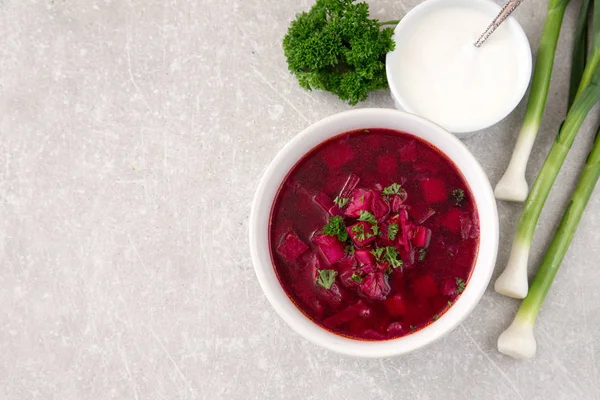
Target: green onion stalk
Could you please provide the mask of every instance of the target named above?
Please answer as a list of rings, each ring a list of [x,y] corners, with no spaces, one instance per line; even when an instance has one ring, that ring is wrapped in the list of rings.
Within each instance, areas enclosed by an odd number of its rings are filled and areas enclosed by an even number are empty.
[[[507,170],[496,186],[495,191],[496,198],[503,200],[523,202],[526,198],[528,193],[528,186],[525,176],[526,167],[541,121],[545,107],[554,61],[556,49],[565,10],[570,0],[550,0],[538,49],[529,98],[523,123]]]
[[[570,108],[576,96],[584,71],[587,57],[588,39],[588,24],[590,0],[582,0],[580,11],[573,40],[573,45],[570,82],[568,104],[568,108]]]
[[[548,195],[570,148],[582,124],[590,110],[600,99],[600,69],[598,65],[600,61],[600,3],[595,3],[599,7],[594,7],[593,20],[594,35],[592,52],[584,69],[575,99],[544,163],[528,196],[518,223],[509,258],[506,268],[495,282],[495,289],[498,293],[515,298],[525,298],[528,291],[528,284],[527,271],[529,252],[535,228]]]
[[[562,219],[539,269],[533,281],[527,297],[523,301],[512,324],[501,334],[498,340],[498,350],[503,353],[516,358],[531,358],[535,356],[536,350],[536,342],[533,332],[534,323],[576,231],[579,222],[600,176],[600,130],[597,135],[592,149]]]

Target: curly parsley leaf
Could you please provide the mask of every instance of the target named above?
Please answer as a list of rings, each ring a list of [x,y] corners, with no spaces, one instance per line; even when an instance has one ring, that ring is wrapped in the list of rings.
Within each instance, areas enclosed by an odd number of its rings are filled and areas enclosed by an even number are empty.
[[[368,222],[373,224],[377,224],[377,221],[375,217],[371,212],[363,210],[361,210],[360,213],[360,215],[358,219],[359,221],[363,221]]]
[[[396,195],[401,193],[402,189],[402,188],[401,184],[395,183],[394,183],[389,186],[384,188],[382,192],[382,194],[387,195]]]
[[[307,90],[315,89],[328,91],[336,95],[341,99],[353,105],[366,99],[369,91],[388,88],[385,67],[385,55],[394,48],[396,43],[392,40],[393,28],[379,29],[384,24],[369,18],[369,5],[364,2],[357,3],[353,0],[317,0],[314,6],[307,12],[300,13],[291,23],[283,40],[283,48],[290,72],[295,75],[301,87]]]
[[[382,256],[384,252],[384,248],[380,247],[380,248],[373,249],[369,252],[375,257],[377,261],[380,261]]]
[[[403,262],[399,257],[399,255],[395,247],[391,246],[387,246],[389,247],[385,247],[385,254],[382,258],[386,261],[395,269],[403,266]]]
[[[348,234],[342,217],[340,216],[333,216],[329,218],[329,221],[322,230],[325,235],[332,236],[336,236],[341,242],[345,242],[348,238]]]
[[[337,275],[336,271],[329,269],[325,269],[327,270],[319,270],[318,272],[319,276],[317,278],[317,284],[325,289],[330,289],[334,282]]]
[[[363,278],[355,273],[354,272],[350,278],[351,280],[356,282],[358,283],[362,283]]]
[[[419,251],[418,259],[419,261],[423,261],[425,258],[427,254],[427,250],[423,248],[422,247]]]
[[[355,234],[355,238],[359,241],[361,241],[365,240],[366,234],[365,236],[364,227],[362,224],[357,224],[352,227],[351,231]]]
[[[456,294],[460,294],[464,291],[465,287],[466,284],[464,280],[460,278],[455,278],[457,286],[456,290]]]
[[[378,225],[371,225],[372,235],[371,235],[367,237],[376,236],[380,234],[380,233]]]
[[[463,190],[461,189],[456,189],[451,192],[451,195],[454,199],[455,203],[457,207],[461,207],[465,199],[465,194]]]
[[[388,238],[391,240],[395,240],[399,230],[399,228],[398,224],[394,223],[388,225]]]
[[[350,199],[351,198],[345,197],[341,197],[337,196],[333,201],[334,204],[338,205],[338,206],[340,209],[346,206]]]

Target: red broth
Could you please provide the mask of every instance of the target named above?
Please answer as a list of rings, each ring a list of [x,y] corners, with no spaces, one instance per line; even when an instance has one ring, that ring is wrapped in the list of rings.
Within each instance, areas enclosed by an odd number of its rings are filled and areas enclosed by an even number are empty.
[[[413,135],[386,129],[371,129],[344,133],[333,138],[313,149],[294,166],[285,179],[275,199],[271,213],[270,238],[271,255],[279,281],[287,294],[300,310],[317,324],[339,335],[362,340],[384,340],[403,336],[423,328],[437,319],[452,306],[468,282],[477,256],[479,237],[479,219],[471,191],[456,165],[437,149]]]

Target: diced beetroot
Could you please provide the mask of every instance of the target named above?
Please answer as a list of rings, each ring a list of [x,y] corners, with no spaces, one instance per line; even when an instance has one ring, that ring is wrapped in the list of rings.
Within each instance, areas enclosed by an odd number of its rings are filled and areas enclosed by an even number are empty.
[[[403,262],[405,266],[409,266],[414,264],[415,262],[415,252],[413,247],[411,246],[408,252],[403,248],[400,251],[400,255]]]
[[[413,240],[413,243],[415,246],[427,248],[429,245],[431,237],[431,230],[427,228],[421,226],[416,228],[415,232],[415,236]]]
[[[361,249],[355,251],[354,255],[357,261],[362,264],[371,264],[375,263],[375,259],[368,249]]]
[[[402,317],[406,312],[406,302],[400,294],[396,294],[391,296],[385,300],[384,304],[387,310],[392,317]]]
[[[322,318],[324,311],[324,307],[321,301],[317,297],[314,290],[309,291],[303,286],[299,284],[294,285],[300,299],[308,308],[314,312],[316,317]]]
[[[366,276],[374,272],[378,271],[378,269],[375,264],[370,264],[362,266],[358,269],[360,269],[362,276]]]
[[[436,211],[431,208],[428,208],[419,219],[418,222],[419,224],[423,224],[425,222],[430,218],[435,215]]]
[[[321,206],[328,213],[333,216],[337,216],[342,215],[342,212],[338,205],[334,204],[332,200],[325,193],[321,192],[314,197],[315,202]]]
[[[341,210],[337,204],[334,205],[334,206],[329,209],[329,214],[333,216],[341,216],[343,215],[343,211]]]
[[[379,220],[383,217],[388,214],[390,209],[388,204],[379,193],[372,193],[371,201],[371,205],[370,209],[371,209],[375,218]]]
[[[443,218],[443,223],[442,221],[443,226],[447,228],[451,232],[457,234],[461,231],[461,227],[462,223],[461,221],[462,217],[462,211],[456,208],[451,208]]]
[[[400,226],[401,234],[399,234],[399,242],[403,245],[406,252],[410,252],[409,233],[409,228],[407,220],[408,216],[407,212],[404,210],[399,211]]]
[[[403,162],[413,162],[416,160],[417,156],[417,151],[416,144],[413,140],[411,142],[403,147],[400,151],[400,160]]]
[[[447,199],[448,195],[445,185],[442,179],[438,178],[425,178],[421,180],[421,188],[426,201],[429,203],[436,203],[441,202]]]
[[[312,240],[319,248],[330,264],[334,264],[341,260],[345,255],[345,250],[343,245],[336,237],[322,234],[314,234]]]
[[[351,173],[348,178],[345,184],[340,193],[339,197],[350,197],[353,191],[356,187],[360,181],[360,179],[357,174],[353,174]]]
[[[347,141],[338,141],[335,146],[330,145],[322,149],[322,157],[323,161],[330,170],[335,170],[353,159],[354,155],[350,145]]]
[[[294,232],[290,232],[285,235],[279,246],[277,250],[288,262],[293,262],[309,248],[304,242],[302,242]]]
[[[438,287],[433,276],[429,274],[421,275],[413,279],[411,287],[414,294],[418,297],[423,297],[428,298],[436,296],[439,292]]]
[[[333,201],[325,194],[325,193],[321,192],[314,197],[315,202],[321,206],[326,212],[330,212],[329,211],[334,205]]]
[[[345,215],[351,217],[356,218],[360,216],[361,211],[369,211],[371,206],[371,200],[373,192],[360,189],[355,189],[352,193],[350,202],[349,203],[345,210]]]
[[[331,308],[336,309],[340,307],[343,303],[346,297],[347,297],[344,289],[340,287],[337,283],[333,283],[329,289],[325,289],[320,286],[317,287],[317,293],[319,298],[324,302]]]
[[[402,335],[405,332],[401,323],[396,321],[389,324],[387,328],[387,333],[390,337],[394,337]]]
[[[341,283],[346,287],[354,287],[358,285],[358,283],[351,279],[356,270],[354,267],[356,266],[356,260],[351,256],[346,256],[334,267],[338,272],[338,276]]]
[[[348,322],[358,317],[363,318],[368,318],[371,314],[371,310],[363,301],[359,300],[356,304],[349,306],[343,310],[324,320],[324,325],[328,327],[333,328]]]
[[[383,334],[373,329],[367,329],[362,332],[360,335],[366,339],[377,340],[382,340],[386,339],[386,335]]]
[[[358,247],[362,247],[370,243],[376,239],[376,235],[373,233],[371,224],[364,221],[358,221],[357,223],[347,228],[348,233],[354,242]],[[362,232],[359,228],[354,228],[358,226],[362,226]],[[361,231],[363,234],[361,236]]]
[[[380,235],[377,238],[377,242],[380,246],[381,247],[390,246],[394,246],[395,245],[395,241],[389,239],[389,224],[394,223],[399,223],[394,220],[395,219],[390,219],[386,221],[379,224],[380,231]]]
[[[375,272],[365,277],[360,285],[360,289],[361,293],[371,300],[385,300],[390,291],[390,287],[387,280],[387,276],[382,272]]]
[[[377,171],[383,174],[392,175],[397,172],[398,164],[398,156],[392,153],[385,153],[378,156],[377,161]]]
[[[443,295],[448,296],[452,296],[456,294],[457,287],[457,283],[455,278],[449,277],[444,279],[442,283],[442,287],[441,291]]]

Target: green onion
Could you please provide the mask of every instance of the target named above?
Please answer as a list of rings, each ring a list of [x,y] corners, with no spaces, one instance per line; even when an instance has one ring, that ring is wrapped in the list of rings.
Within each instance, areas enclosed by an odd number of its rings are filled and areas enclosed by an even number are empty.
[[[570,0],[550,0],[537,53],[528,103],[523,123],[507,170],[496,186],[495,191],[495,197],[502,200],[517,201],[524,201],[528,193],[528,187],[525,177],[526,166],[538,131],[545,107],[553,66],[558,39],[566,7]]]
[[[575,138],[578,131],[590,110],[600,99],[600,69],[597,64],[600,60],[600,35],[595,34],[600,31],[600,3],[595,3],[593,19],[594,29],[594,45],[592,53],[583,73],[579,87],[578,94],[563,123],[552,147],[539,173],[527,199],[518,224],[508,263],[504,271],[495,282],[495,289],[498,293],[515,298],[524,298],[528,291],[527,268],[530,247],[536,225],[545,202],[558,173]]]
[[[532,358],[536,351],[536,342],[533,333],[533,327],[540,309],[556,275],[575,233],[579,222],[600,176],[600,130],[597,135],[591,152],[584,168],[554,237],[538,271],[533,281],[527,297],[523,300],[514,320],[507,330],[502,333],[498,340],[498,348],[500,352],[516,358]]]
[[[581,6],[573,42],[573,47],[571,67],[571,71],[569,91],[568,108],[572,105],[578,90],[586,63],[588,40],[588,26],[589,8],[590,0],[582,0]]]

